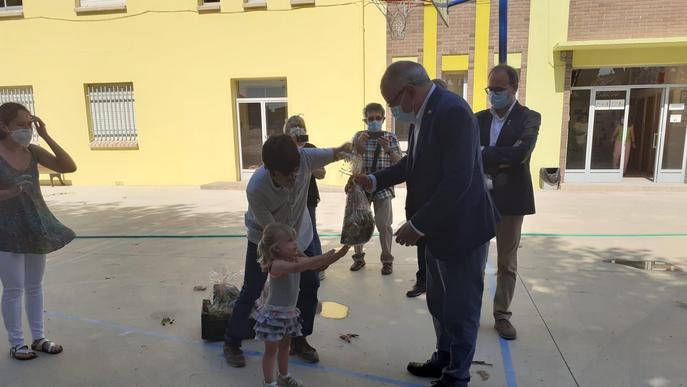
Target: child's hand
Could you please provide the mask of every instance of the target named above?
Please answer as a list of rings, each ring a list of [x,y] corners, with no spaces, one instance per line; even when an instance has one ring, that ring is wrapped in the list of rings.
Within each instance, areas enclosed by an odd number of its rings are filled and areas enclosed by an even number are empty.
[[[350,246],[348,245],[344,245],[343,247],[336,252],[334,254],[337,260],[340,259],[346,255],[350,248]]]

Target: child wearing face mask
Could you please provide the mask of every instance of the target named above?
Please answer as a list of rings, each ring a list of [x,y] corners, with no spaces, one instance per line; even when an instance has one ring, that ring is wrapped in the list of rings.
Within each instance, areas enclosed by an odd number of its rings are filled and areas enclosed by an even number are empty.
[[[45,338],[44,331],[43,298],[42,284],[47,254],[62,248],[75,238],[74,232],[59,222],[49,210],[42,196],[39,185],[38,164],[59,173],[70,173],[76,170],[75,162],[49,135],[45,124],[40,118],[31,115],[28,109],[20,104],[11,102],[0,105],[0,279],[3,285],[2,300],[2,314],[10,344],[10,356],[18,360],[31,360],[37,357],[37,352],[57,354],[62,352],[63,347]],[[22,329],[22,298],[25,294],[26,311],[33,338],[31,347],[24,344],[24,335]],[[51,149],[52,153],[32,143],[34,126],[37,133]]]

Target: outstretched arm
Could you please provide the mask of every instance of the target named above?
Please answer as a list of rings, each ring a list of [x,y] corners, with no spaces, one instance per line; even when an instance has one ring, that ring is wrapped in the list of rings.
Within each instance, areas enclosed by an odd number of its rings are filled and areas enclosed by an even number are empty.
[[[275,260],[272,264],[271,273],[276,276],[306,271],[315,270],[330,265],[346,255],[350,247],[351,246],[344,246],[337,251],[332,250],[320,256],[312,257],[300,257],[294,262],[282,260]]]

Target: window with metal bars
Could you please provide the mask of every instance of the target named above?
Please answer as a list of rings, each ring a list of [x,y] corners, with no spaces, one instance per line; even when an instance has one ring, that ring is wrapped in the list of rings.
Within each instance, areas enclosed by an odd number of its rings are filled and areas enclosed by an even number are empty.
[[[23,0],[0,0],[0,11],[11,8],[19,8],[23,6],[22,1]]]
[[[33,116],[35,113],[35,105],[34,101],[33,90],[31,86],[18,86],[14,87],[0,87],[0,105],[9,102],[19,103],[28,109]],[[38,135],[34,131],[32,143],[37,144],[38,142]]]
[[[91,148],[137,148],[137,130],[135,120],[135,114],[133,84],[100,84],[87,86],[87,94],[89,105]]]

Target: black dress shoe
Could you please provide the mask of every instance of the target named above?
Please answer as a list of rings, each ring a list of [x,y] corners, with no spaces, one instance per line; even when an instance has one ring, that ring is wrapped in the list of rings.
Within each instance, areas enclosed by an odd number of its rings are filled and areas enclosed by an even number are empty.
[[[426,288],[424,285],[420,284],[415,284],[412,289],[407,292],[406,295],[409,298],[414,298],[419,296],[425,293],[426,292]]]
[[[434,365],[429,361],[422,363],[410,362],[407,367],[408,372],[415,376],[419,377],[432,378],[440,378],[442,375],[443,368],[440,368]]]
[[[440,380],[435,380],[430,383],[429,387],[450,387],[442,381]]]

